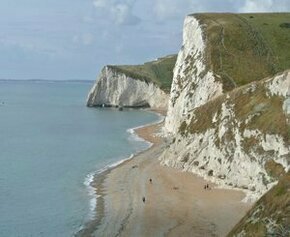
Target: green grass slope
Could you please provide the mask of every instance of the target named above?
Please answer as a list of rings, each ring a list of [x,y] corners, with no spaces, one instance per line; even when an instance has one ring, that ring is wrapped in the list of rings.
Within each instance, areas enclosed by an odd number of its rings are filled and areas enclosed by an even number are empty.
[[[288,173],[280,177],[279,183],[275,186],[261,198],[247,214],[234,228],[228,235],[228,237],[239,236],[257,237],[272,236],[279,236],[283,237],[290,236],[290,171]]]
[[[219,13],[193,14],[204,27],[205,34],[204,36],[207,42],[206,63],[215,73],[221,76],[220,80],[224,83],[224,91],[229,91],[239,86],[244,85],[252,81],[259,80],[290,68],[290,13],[265,13],[243,14]]]
[[[196,133],[204,133],[209,129],[215,129],[215,143],[217,147],[227,147],[228,157],[230,158],[235,151],[236,140],[235,135],[238,129],[240,134],[244,134],[245,129],[258,130],[264,134],[279,134],[283,139],[286,144],[290,145],[290,134],[289,115],[285,114],[283,107],[283,98],[276,95],[269,96],[269,92],[267,88],[268,79],[264,79],[235,89],[195,109],[194,112],[196,114],[189,123],[183,122],[179,129],[180,134],[186,136]],[[266,171],[271,178],[271,182],[279,180],[278,184],[265,194],[236,226],[227,237],[256,237],[277,236],[286,237],[290,236],[290,172],[286,173],[283,166],[273,160],[274,152],[265,150],[261,144],[259,138],[251,137],[243,137],[241,144],[242,150],[251,156],[255,160],[257,155],[266,160],[264,167]],[[223,120],[219,120],[222,110],[222,104],[226,104],[233,111],[232,115],[227,115],[224,119],[228,120],[227,127],[224,136],[220,139],[218,135],[220,130],[220,125]],[[212,122],[214,117],[217,118],[216,122]],[[265,178],[264,184],[269,184]],[[289,155],[287,158],[290,161]]]
[[[206,56],[205,63],[214,73],[220,76],[219,80],[223,83],[224,92],[229,92],[196,109],[195,114],[204,116],[197,116],[188,123],[183,123],[180,127],[180,133],[186,136],[191,133],[199,133],[215,127],[212,121],[213,117],[221,113],[221,103],[231,104],[235,116],[230,122],[224,141],[216,140],[217,147],[223,143],[228,143],[234,139],[233,127],[238,127],[242,135],[244,129],[257,129],[266,134],[279,134],[284,138],[284,142],[290,144],[290,132],[289,118],[283,110],[283,99],[278,96],[269,97],[263,79],[290,69],[290,13],[264,13],[246,14],[218,13],[208,13],[204,14],[193,14],[203,26],[204,32],[203,36],[206,41]],[[281,165],[270,159],[265,164],[266,172],[275,180],[279,180],[278,184],[263,196],[227,236],[251,237],[274,236],[290,236],[290,172],[286,173]],[[263,155],[268,155],[257,144],[255,138],[243,139],[242,147],[248,153],[254,151]],[[255,81],[261,81],[253,84],[254,91],[248,84]],[[239,127],[235,123],[235,119],[240,122]],[[253,118],[246,122],[249,117]],[[274,154],[268,153],[269,157]]]
[[[215,129],[217,146],[221,145],[225,146],[225,145],[235,141],[234,131],[239,130],[240,134],[244,133],[245,129],[258,130],[264,134],[279,134],[287,144],[290,144],[290,132],[289,115],[285,114],[283,107],[284,98],[276,95],[274,96],[269,96],[269,90],[267,89],[268,79],[265,79],[240,87],[220,96],[197,108],[193,112],[198,116],[193,116],[189,123],[183,122],[179,128],[179,133],[185,136],[196,133],[204,133],[209,129]],[[232,109],[232,115],[227,117],[228,121],[225,140],[220,141],[218,135],[220,127],[215,123],[213,123],[213,119],[216,115],[218,119],[222,113],[223,104],[225,104]],[[242,143],[244,151],[250,153],[252,149],[258,149],[255,147],[257,140],[244,139]]]
[[[166,92],[169,92],[171,87],[173,76],[173,70],[177,59],[177,55],[171,55],[161,58],[160,58],[155,61],[148,62],[141,65],[119,65],[117,66],[113,65],[109,65],[108,67],[118,72],[124,73],[132,78],[137,79],[148,82],[152,82],[156,84],[163,90]]]

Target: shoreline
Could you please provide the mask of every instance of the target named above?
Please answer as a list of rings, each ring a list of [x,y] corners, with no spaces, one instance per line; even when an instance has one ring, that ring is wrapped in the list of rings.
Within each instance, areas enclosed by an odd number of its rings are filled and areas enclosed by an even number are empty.
[[[95,175],[92,187],[94,187],[97,200],[94,219],[85,224],[84,228],[79,231],[75,236],[94,236],[94,233],[104,234],[107,236],[173,236],[183,234],[183,236],[222,236],[230,230],[244,215],[251,205],[247,203],[242,203],[241,201],[245,195],[240,191],[221,189],[213,189],[207,193],[202,188],[204,184],[209,182],[191,173],[187,173],[170,168],[161,166],[158,158],[166,146],[162,138],[154,135],[158,131],[162,128],[163,122],[158,121],[154,123],[144,125],[133,129],[137,135],[146,141],[152,144],[149,148],[138,153],[113,167],[110,167],[102,172]],[[219,210],[213,206],[215,195],[219,196],[220,205],[230,206],[220,218],[225,209]],[[147,183],[149,175],[153,177],[153,183],[160,180],[160,189],[155,190],[151,188],[154,186]],[[163,202],[165,200],[155,200],[158,204],[150,203],[153,197],[164,195],[170,197],[167,204]],[[175,206],[177,209],[180,204],[181,210],[176,210],[175,216],[171,213],[170,209]],[[141,196],[146,197],[146,203],[149,202],[148,206],[142,204]],[[193,199],[196,203],[193,207],[189,204]],[[177,181],[181,181],[176,186],[174,178],[176,176]],[[208,199],[205,206],[203,198]],[[199,191],[194,190],[191,186],[195,186]],[[197,192],[200,197],[194,197]],[[211,188],[217,185],[210,184]],[[209,209],[213,207],[214,213]],[[186,220],[189,216],[193,219]],[[223,198],[227,199],[223,204]],[[206,196],[210,193],[210,198]],[[191,200],[189,195],[193,195]],[[189,213],[190,209],[194,211]],[[155,214],[151,213],[157,210]]]
[[[94,213],[89,213],[90,219],[73,235],[77,237],[87,236],[91,236],[97,228],[105,214],[104,213],[104,201],[105,191],[104,182],[107,176],[112,170],[117,168],[132,160],[137,156],[149,150],[154,146],[160,143],[159,139],[154,139],[153,136],[143,134],[143,131],[147,131],[147,129],[154,130],[158,127],[162,127],[166,113],[166,111],[162,110],[155,110],[151,109],[146,111],[158,115],[159,119],[157,121],[131,128],[126,130],[130,135],[135,136],[143,142],[149,144],[148,148],[146,148],[130,155],[129,157],[115,162],[100,169],[88,175],[88,176],[92,175],[94,177],[87,182],[87,177],[84,183],[87,187],[90,196],[94,196],[94,210],[90,210]],[[90,192],[90,188],[94,192],[92,195]]]

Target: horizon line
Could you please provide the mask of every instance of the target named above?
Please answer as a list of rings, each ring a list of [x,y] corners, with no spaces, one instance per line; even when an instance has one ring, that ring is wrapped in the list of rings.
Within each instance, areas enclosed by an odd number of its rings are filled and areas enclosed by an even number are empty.
[[[96,80],[80,79],[59,79],[61,80],[55,79],[16,79],[10,78],[8,79],[4,78],[0,78],[0,81],[43,81],[60,82],[93,82]]]

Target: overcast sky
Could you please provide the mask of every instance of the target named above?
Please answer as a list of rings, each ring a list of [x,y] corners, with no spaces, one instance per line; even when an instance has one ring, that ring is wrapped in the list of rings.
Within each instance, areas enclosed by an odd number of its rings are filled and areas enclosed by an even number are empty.
[[[138,64],[162,56],[178,52],[182,39],[182,26],[185,15],[197,12],[261,12],[290,11],[290,0],[147,0],[0,0],[0,78],[29,79],[83,79],[94,80],[103,66],[107,64]]]

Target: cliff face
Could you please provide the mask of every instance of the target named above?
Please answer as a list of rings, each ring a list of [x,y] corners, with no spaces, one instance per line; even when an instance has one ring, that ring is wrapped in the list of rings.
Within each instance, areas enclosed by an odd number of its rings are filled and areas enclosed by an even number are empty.
[[[89,93],[87,101],[87,106],[112,106],[135,107],[147,107],[163,109],[167,109],[168,99],[168,95],[163,91],[155,84],[151,82],[141,81],[143,80],[134,79],[121,72],[119,72],[107,66],[108,67],[104,67],[98,79],[94,85]]]
[[[96,82],[89,93],[87,101],[87,106],[111,106],[136,107],[150,107],[156,109],[166,110],[168,106],[168,95],[172,83],[173,69],[176,62],[176,55],[170,55],[139,65],[112,65],[104,67],[99,76]]]
[[[244,189],[248,191],[248,197],[254,200],[258,198],[276,183],[277,178],[272,175],[274,166],[279,165],[288,172],[290,165],[290,152],[288,128],[288,124],[290,93],[290,72],[285,72],[283,74],[270,79],[252,83],[241,88],[236,89],[229,93],[218,97],[192,111],[191,118],[183,121],[169,148],[165,151],[161,157],[162,164],[195,173],[223,186],[228,186]]]
[[[166,133],[176,134],[181,123],[191,116],[190,111],[206,103],[212,99],[222,94],[244,85],[276,74],[290,68],[290,55],[285,48],[290,47],[290,41],[284,39],[290,38],[290,30],[286,27],[290,14],[285,13],[277,14],[233,14],[227,13],[217,14],[214,13],[210,14],[195,14],[186,17],[183,30],[183,45],[179,53],[175,68],[168,110],[165,126]]]
[[[205,49],[206,45],[202,28],[199,22],[195,17],[187,16],[184,23],[183,36],[183,45],[178,55],[177,61],[174,69],[174,73],[169,102],[168,111],[165,123],[165,129],[166,133],[176,134],[181,123],[191,117],[191,112],[193,109],[206,103],[211,99],[216,97],[222,94],[222,84],[216,80],[212,72],[205,63],[206,53]]]
[[[169,99],[163,87],[168,88],[171,70],[175,61],[175,57],[166,57],[156,61],[134,66],[108,66],[103,69],[99,78],[89,94],[88,101],[88,106],[102,106],[147,107],[166,109],[168,104],[168,111],[164,128],[165,134],[172,138],[172,142],[160,158],[163,164],[169,166],[196,173],[223,186],[241,188],[247,190],[249,198],[256,200],[276,183],[278,177],[273,177],[273,169],[277,166],[286,171],[289,170],[290,141],[289,136],[289,122],[288,117],[290,100],[289,95],[290,76],[288,70],[277,76],[277,72],[290,66],[289,56],[283,48],[287,42],[281,46],[280,41],[289,35],[289,29],[285,29],[285,24],[278,24],[288,19],[289,14],[259,14],[255,15],[243,14],[197,14],[186,17],[184,24],[183,45],[178,55],[173,74],[173,79]],[[272,29],[277,33],[273,39]]]
[[[285,220],[285,216],[289,217],[289,188],[290,148],[290,71],[284,71],[290,68],[290,43],[290,34],[288,21],[290,14],[283,13],[279,14],[198,14],[187,16],[184,23],[183,36],[183,44],[178,56],[172,75],[170,75],[176,57],[136,66],[123,66],[105,67],[88,97],[88,106],[99,106],[103,105],[137,107],[168,108],[164,129],[164,134],[171,140],[160,158],[161,164],[195,173],[224,187],[245,189],[248,199],[254,201],[264,195],[229,236],[249,236],[257,230],[262,235],[277,233],[289,233],[289,218]],[[169,97],[164,91],[168,91],[171,82],[166,79],[173,78]],[[273,213],[279,208],[279,213]]]
[[[248,194],[248,198],[255,200],[260,197],[277,182],[277,178],[272,175],[274,167],[278,166],[282,169],[288,171],[290,162],[289,155],[290,151],[288,114],[289,110],[290,80],[289,71],[266,80],[261,80],[263,75],[269,76],[274,72],[273,65],[278,65],[271,61],[275,54],[267,48],[261,36],[251,27],[244,16],[229,14],[210,14],[206,16],[201,14],[189,16],[185,19],[183,41],[183,45],[179,53],[175,68],[169,103],[168,112],[165,123],[165,134],[172,134],[172,142],[160,158],[162,164],[183,170],[195,173],[223,186],[244,189]],[[244,37],[249,40],[243,44],[233,44],[234,41]],[[249,62],[253,63],[254,69],[246,68]],[[239,73],[239,67],[244,68],[245,73]]]

